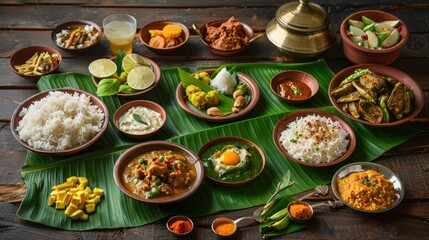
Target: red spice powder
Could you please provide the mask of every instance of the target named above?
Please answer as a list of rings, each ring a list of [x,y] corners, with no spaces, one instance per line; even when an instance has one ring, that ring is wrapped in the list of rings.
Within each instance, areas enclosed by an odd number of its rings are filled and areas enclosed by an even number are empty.
[[[190,221],[186,220],[183,220],[180,219],[170,222],[168,226],[170,230],[176,233],[186,233],[192,230],[192,225]]]

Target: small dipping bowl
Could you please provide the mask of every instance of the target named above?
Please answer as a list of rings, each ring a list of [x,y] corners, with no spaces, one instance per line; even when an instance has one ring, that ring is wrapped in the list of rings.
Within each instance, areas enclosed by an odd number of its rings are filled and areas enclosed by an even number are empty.
[[[318,81],[314,77],[309,74],[302,71],[294,70],[286,70],[275,75],[272,79],[270,83],[270,87],[273,93],[282,100],[288,103],[301,103],[307,101],[313,97],[318,91],[319,87]],[[300,90],[302,95],[294,94],[293,92],[290,94],[286,94],[282,92],[281,84],[287,84],[292,83],[292,85]],[[308,90],[311,92],[308,95]],[[289,88],[293,91],[292,87]]]
[[[296,223],[303,223],[307,221],[312,217],[314,212],[312,206],[308,203],[304,201],[292,201],[294,202],[290,202],[287,207],[288,211],[288,216],[290,219],[292,221]],[[302,211],[297,214],[292,214],[291,212],[291,208],[293,208],[298,205],[304,206],[306,211]],[[302,216],[305,214],[307,214],[307,216]]]
[[[212,230],[218,237],[222,238],[226,238],[231,236],[234,235],[237,230],[237,226],[235,222],[232,219],[224,217],[220,217],[222,218],[218,218],[213,221],[211,226]],[[220,229],[222,226],[228,229],[228,231],[224,231],[227,229]]]
[[[169,231],[169,232],[178,237],[183,237],[191,233],[194,227],[193,221],[189,218],[185,216],[173,216],[167,221],[166,226]],[[173,230],[172,225],[178,221],[183,221],[187,222],[191,224],[191,229],[185,232],[177,232]]]

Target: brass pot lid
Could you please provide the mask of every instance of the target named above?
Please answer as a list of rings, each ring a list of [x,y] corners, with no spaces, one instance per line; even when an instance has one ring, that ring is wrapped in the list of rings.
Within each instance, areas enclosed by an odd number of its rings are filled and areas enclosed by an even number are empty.
[[[312,33],[322,31],[326,29],[329,25],[329,16],[325,10],[319,5],[313,3],[309,3],[309,0],[302,0],[295,2],[291,2],[283,5],[277,10],[276,14],[276,18],[279,24],[288,29],[291,30],[303,33]]]

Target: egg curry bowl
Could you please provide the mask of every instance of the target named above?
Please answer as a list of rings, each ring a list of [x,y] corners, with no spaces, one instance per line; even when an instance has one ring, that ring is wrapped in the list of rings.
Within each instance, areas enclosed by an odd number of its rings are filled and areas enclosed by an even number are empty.
[[[240,186],[250,182],[257,178],[262,172],[265,166],[265,156],[262,150],[254,143],[246,139],[235,137],[221,137],[208,142],[200,148],[198,155],[202,162],[204,167],[205,176],[214,182],[226,186]]]

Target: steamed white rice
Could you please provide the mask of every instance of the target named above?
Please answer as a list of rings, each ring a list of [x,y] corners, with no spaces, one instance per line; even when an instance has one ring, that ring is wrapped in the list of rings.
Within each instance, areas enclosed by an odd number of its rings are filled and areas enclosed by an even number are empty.
[[[232,75],[228,72],[226,68],[224,67],[219,72],[214,79],[213,78],[210,82],[211,87],[212,87],[223,94],[228,95],[233,95],[234,91],[235,91],[235,87],[238,83],[233,79]]]
[[[304,162],[317,163],[327,163],[335,160],[345,153],[349,144],[349,140],[347,138],[348,134],[339,122],[331,120],[330,118],[322,117],[314,114],[298,118],[288,124],[288,128],[281,133],[280,140],[283,146],[291,156]]]
[[[76,93],[72,94],[59,91],[51,91],[46,97],[34,102],[27,108],[23,108],[19,115],[23,117],[16,129],[19,135],[19,138],[30,146],[37,149],[48,150],[63,150],[70,149],[83,144],[92,139],[101,129],[103,122],[104,114],[98,106],[92,104],[89,97],[83,94]]]

